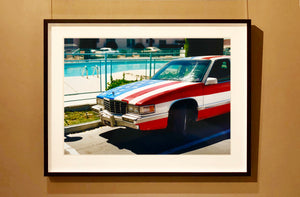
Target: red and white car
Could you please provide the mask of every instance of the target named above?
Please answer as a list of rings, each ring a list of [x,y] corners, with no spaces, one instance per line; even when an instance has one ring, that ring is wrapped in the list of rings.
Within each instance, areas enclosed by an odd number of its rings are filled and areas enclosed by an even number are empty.
[[[117,87],[102,93],[97,96],[97,105],[92,107],[99,111],[101,120],[105,125],[114,126],[123,126],[143,130],[152,130],[168,128],[172,130],[185,133],[189,125],[196,121],[230,112],[230,56],[202,56],[198,57],[192,57],[175,60],[169,62],[152,77],[152,79],[137,82]]]

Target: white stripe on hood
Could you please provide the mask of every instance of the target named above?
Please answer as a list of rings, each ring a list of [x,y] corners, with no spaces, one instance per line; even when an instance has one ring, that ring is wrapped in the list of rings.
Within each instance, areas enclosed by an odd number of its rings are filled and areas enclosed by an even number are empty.
[[[115,100],[119,100],[120,101],[125,98],[132,95],[133,94],[137,93],[144,90],[154,87],[164,84],[170,83],[173,81],[163,81],[149,85],[146,85],[146,86],[135,89],[133,89],[133,90],[120,95],[116,97],[115,96]]]
[[[150,97],[156,94],[160,94],[159,93],[174,89],[190,85],[190,84],[194,84],[191,82],[183,82],[181,83],[176,84],[169,86],[160,88],[147,93],[137,97],[130,101],[129,100],[129,104],[135,104],[144,99],[148,97]]]

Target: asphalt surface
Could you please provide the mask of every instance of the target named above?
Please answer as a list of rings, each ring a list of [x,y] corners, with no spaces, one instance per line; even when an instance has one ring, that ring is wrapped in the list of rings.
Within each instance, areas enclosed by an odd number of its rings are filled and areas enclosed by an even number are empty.
[[[65,154],[230,154],[230,113],[200,121],[195,125],[190,128],[187,135],[176,134],[167,130],[141,131],[120,127],[113,127],[105,126],[95,129],[74,134],[65,135]]]

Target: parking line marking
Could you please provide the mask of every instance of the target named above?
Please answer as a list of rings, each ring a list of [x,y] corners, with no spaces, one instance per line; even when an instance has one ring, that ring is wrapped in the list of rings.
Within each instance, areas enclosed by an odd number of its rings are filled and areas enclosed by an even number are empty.
[[[64,149],[70,153],[72,155],[80,155],[75,149],[68,145],[69,144],[64,143]]]
[[[189,148],[193,146],[201,143],[212,139],[226,134],[229,133],[230,133],[230,129],[223,131],[213,135],[203,138],[200,139],[189,143],[172,149],[165,151],[159,154],[171,154],[178,151]]]

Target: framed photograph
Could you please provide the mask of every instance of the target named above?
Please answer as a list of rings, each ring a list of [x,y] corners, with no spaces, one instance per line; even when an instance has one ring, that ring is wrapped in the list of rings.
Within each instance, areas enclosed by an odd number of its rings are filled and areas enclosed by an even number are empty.
[[[250,122],[250,34],[251,20],[44,20],[44,119],[45,123],[44,148],[44,176],[73,175],[166,175],[222,175],[250,176]]]

